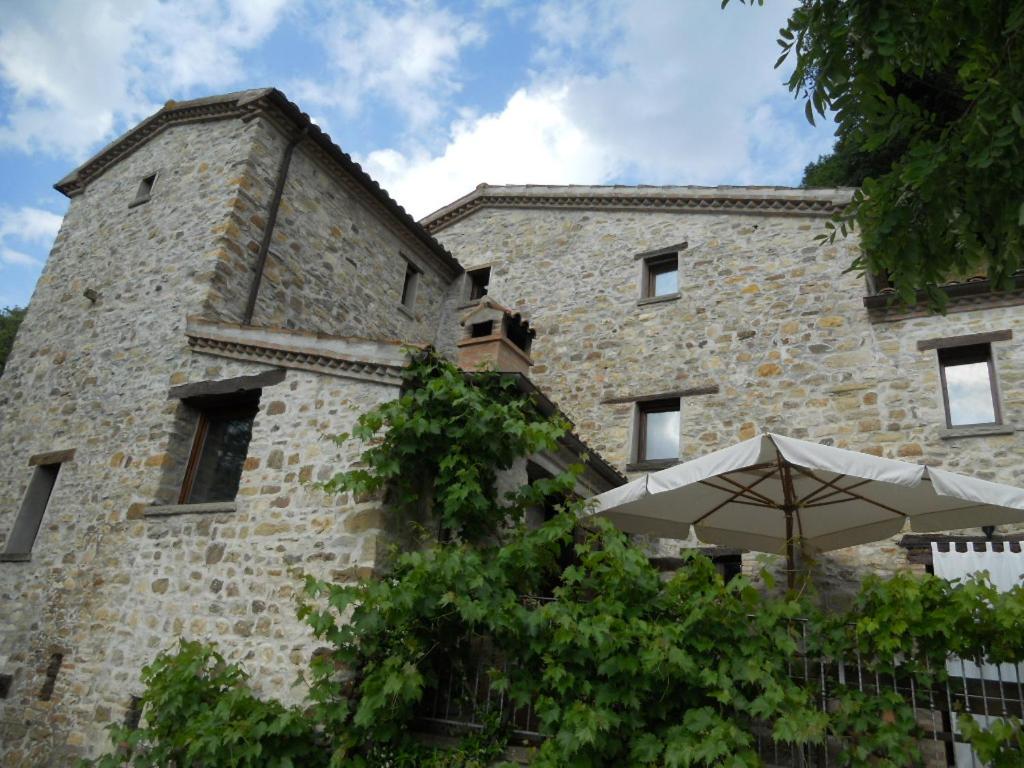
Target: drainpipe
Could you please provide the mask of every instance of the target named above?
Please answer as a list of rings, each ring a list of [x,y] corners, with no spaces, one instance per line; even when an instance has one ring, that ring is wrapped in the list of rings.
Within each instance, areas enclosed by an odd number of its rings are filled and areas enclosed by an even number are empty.
[[[284,151],[278,171],[274,190],[267,214],[267,221],[257,257],[256,270],[251,286],[243,319],[241,324],[246,325],[251,324],[271,242],[292,156],[297,145],[306,134],[309,126],[306,126],[290,140]]]

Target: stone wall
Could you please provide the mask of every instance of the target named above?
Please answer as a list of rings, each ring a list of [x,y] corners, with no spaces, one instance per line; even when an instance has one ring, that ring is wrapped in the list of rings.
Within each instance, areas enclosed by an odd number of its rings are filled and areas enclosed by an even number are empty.
[[[994,308],[873,325],[863,305],[864,280],[844,271],[855,255],[855,238],[822,247],[814,238],[823,231],[824,218],[789,214],[531,209],[528,203],[518,208],[482,207],[434,233],[467,269],[491,263],[490,296],[526,315],[538,334],[531,350],[533,380],[574,419],[581,437],[621,470],[630,464],[636,404],[605,401],[681,390],[718,388],[717,393],[682,397],[680,457],[685,461],[767,430],[882,456],[922,462],[1015,485],[1024,485],[1024,451],[1019,434],[947,439],[936,351],[917,351],[918,340],[1007,329],[1020,333],[1018,307]],[[864,570],[888,573],[907,564],[894,540],[837,552],[822,558],[821,577],[827,590],[846,590]],[[651,303],[639,302],[640,265],[634,255],[682,242],[679,298]],[[1013,426],[1024,421],[1024,351],[1017,338],[995,344],[1005,422]],[[449,311],[463,301],[462,294],[452,299]]]
[[[453,274],[435,262],[436,257],[419,242],[406,235],[396,221],[337,169],[317,158],[308,142],[299,142],[291,162],[253,321],[257,325],[279,326],[344,335],[433,343],[437,331],[441,305]],[[273,122],[261,118],[246,177],[252,185],[241,193],[238,213],[239,241],[247,241],[249,250],[262,234],[266,208],[287,142],[285,134]],[[400,305],[407,261],[420,271],[413,306],[409,309]]]
[[[229,658],[244,659],[262,689],[288,698],[291,682],[310,657],[310,637],[293,615],[297,568],[340,579],[366,574],[378,560],[376,541],[385,519],[377,502],[325,497],[306,485],[348,465],[356,446],[340,451],[322,435],[349,430],[357,414],[397,393],[396,387],[295,370],[264,392],[234,513],[145,516],[153,502],[173,502],[195,425],[195,412],[167,397],[170,386],[260,372],[267,367],[191,352],[184,331],[188,315],[235,320],[243,309],[251,274],[251,221],[271,181],[252,172],[262,122],[232,119],[166,128],[93,181],[74,198],[34,296],[0,386],[0,549],[10,532],[31,474],[29,456],[50,450],[75,449],[74,458],[62,466],[28,562],[0,562],[0,673],[14,675],[10,694],[0,704],[0,760],[6,767],[68,764],[75,755],[93,753],[105,743],[104,723],[123,717],[142,665],[179,636],[221,641]],[[65,656],[50,701],[39,700],[47,665],[54,652]],[[150,201],[130,208],[141,179],[158,174]],[[431,338],[436,324],[424,321],[419,337]],[[99,295],[94,302],[82,294],[89,287]]]

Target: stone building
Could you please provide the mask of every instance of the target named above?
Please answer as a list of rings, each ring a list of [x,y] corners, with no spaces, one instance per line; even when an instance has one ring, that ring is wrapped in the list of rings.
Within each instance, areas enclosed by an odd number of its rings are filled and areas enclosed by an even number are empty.
[[[261,689],[286,698],[314,647],[293,614],[298,570],[344,581],[383,568],[383,542],[402,539],[403,527],[379,500],[325,496],[311,484],[351,465],[359,446],[337,446],[323,435],[348,431],[359,412],[397,395],[407,345],[433,345],[449,355],[527,373],[520,381],[550,410],[556,404],[576,425],[559,450],[516,467],[510,481],[557,469],[589,449],[593,458],[578,490],[586,496],[621,483],[623,477],[729,445],[765,429],[886,456],[922,461],[1013,484],[1024,485],[1024,450],[1013,426],[1024,419],[1024,355],[1013,333],[1024,288],[995,295],[983,278],[954,286],[948,316],[890,304],[884,284],[845,273],[857,246],[852,238],[824,248],[815,238],[849,191],[766,188],[620,187],[480,187],[418,224],[279,91],[267,89],[167,105],[56,184],[72,200],[0,385],[0,763],[15,766],[63,764],[104,745],[103,725],[128,711],[140,667],[179,636],[218,641],[228,658],[243,660]],[[886,572],[909,566],[908,550],[893,541],[832,553],[820,570],[824,585],[840,589],[864,569]],[[956,382],[967,365],[989,385],[989,401]]]

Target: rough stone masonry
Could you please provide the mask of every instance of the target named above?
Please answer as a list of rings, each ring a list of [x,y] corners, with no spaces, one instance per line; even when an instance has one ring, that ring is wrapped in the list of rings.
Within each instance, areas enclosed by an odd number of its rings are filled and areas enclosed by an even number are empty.
[[[769,430],[882,455],[922,461],[1018,485],[1024,484],[1024,451],[1015,427],[1024,417],[1024,359],[1017,334],[1022,290],[994,295],[981,279],[964,288],[944,318],[868,298],[863,279],[844,272],[857,247],[853,238],[824,248],[816,240],[828,215],[848,198],[845,190],[658,187],[481,187],[418,224],[278,91],[261,89],[166,106],[57,184],[72,200],[0,384],[0,662],[0,763],[12,766],[60,765],[96,752],[105,744],[104,724],[125,716],[142,665],[180,636],[217,641],[228,659],[244,661],[260,690],[288,699],[302,695],[290,685],[316,648],[293,612],[299,571],[341,580],[371,575],[384,566],[384,543],[402,540],[403,525],[380,500],[326,496],[312,485],[353,464],[359,446],[337,446],[323,436],[348,431],[359,412],[398,395],[405,345],[432,344],[454,356],[473,282],[464,268],[489,267],[487,295],[525,317],[535,331],[530,377],[572,419],[582,440],[624,474],[647,468],[636,456],[638,404],[655,395],[679,398],[679,461]],[[259,395],[234,500],[206,504],[181,503],[204,408],[242,391]],[[1002,423],[987,429],[947,429],[936,349],[974,334],[992,348]],[[833,553],[818,572],[825,587],[839,593],[866,569],[887,572],[909,566],[904,550],[892,541]],[[42,467],[57,474],[29,552],[10,550],[15,523],[35,498],[27,490]],[[644,298],[644,253],[678,252],[678,292]],[[592,494],[617,482],[612,469],[591,471],[584,492]],[[538,457],[556,469],[564,456]]]

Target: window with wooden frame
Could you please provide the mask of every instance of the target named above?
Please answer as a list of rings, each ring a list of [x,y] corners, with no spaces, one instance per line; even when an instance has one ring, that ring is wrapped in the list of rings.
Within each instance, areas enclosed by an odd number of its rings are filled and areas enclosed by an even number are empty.
[[[676,295],[679,290],[678,274],[679,256],[678,252],[667,252],[643,259],[642,298],[652,298]]]
[[[469,288],[468,300],[472,301],[476,301],[487,295],[488,291],[491,270],[489,266],[480,268],[467,270],[467,280]]]
[[[990,343],[943,347],[937,350],[947,428],[1002,424],[1002,419],[992,347]]]
[[[637,406],[637,423],[636,462],[674,460],[679,458],[679,435],[680,401],[677,397],[669,399],[640,402]]]
[[[258,409],[260,390],[254,390],[227,397],[203,398],[186,402],[199,412],[192,446],[178,500],[179,504],[195,504],[233,501],[237,493],[252,433],[253,422]]]

